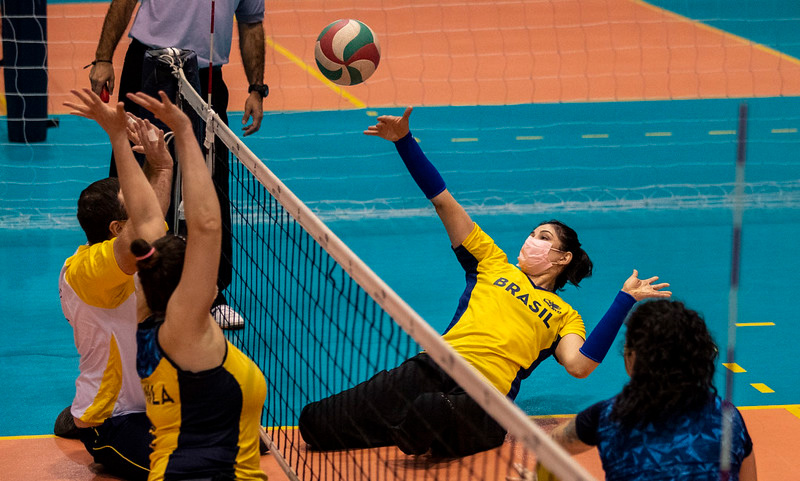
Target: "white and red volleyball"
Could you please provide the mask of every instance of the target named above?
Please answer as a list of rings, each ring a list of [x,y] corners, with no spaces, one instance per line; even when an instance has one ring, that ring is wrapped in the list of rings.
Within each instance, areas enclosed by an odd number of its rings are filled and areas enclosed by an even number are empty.
[[[323,75],[334,83],[341,85],[356,85],[368,79],[376,70],[380,60],[380,48],[377,38],[372,30],[362,22],[352,19],[340,19],[330,24],[324,28],[318,37],[315,48],[315,57],[318,68]]]

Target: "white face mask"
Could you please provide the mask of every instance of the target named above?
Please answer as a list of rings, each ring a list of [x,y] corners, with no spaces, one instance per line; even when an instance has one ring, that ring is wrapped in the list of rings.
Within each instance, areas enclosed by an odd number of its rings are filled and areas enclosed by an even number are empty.
[[[548,255],[552,247],[552,242],[539,239],[529,236],[521,248],[518,258],[518,265],[523,272],[529,275],[536,275],[548,269],[553,265],[548,259]]]

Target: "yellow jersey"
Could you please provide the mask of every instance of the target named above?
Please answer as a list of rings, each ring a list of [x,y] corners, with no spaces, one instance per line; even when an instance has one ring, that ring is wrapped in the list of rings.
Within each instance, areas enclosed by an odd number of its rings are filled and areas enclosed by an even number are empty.
[[[133,276],[124,273],[117,264],[114,254],[115,238],[100,243],[80,246],[74,254],[66,260],[59,276],[59,292],[63,313],[73,329],[74,339],[79,355],[79,375],[76,381],[76,393],[71,406],[72,415],[88,424],[102,424],[108,417],[145,411],[144,398],[136,371],[136,337],[137,323]]]
[[[210,478],[218,474],[225,474],[239,481],[266,480],[267,476],[260,468],[259,434],[261,415],[266,396],[266,381],[258,366],[227,340],[226,353],[221,366],[196,373],[181,370],[165,355],[158,342],[158,330],[162,322],[150,317],[139,326],[137,367],[147,404],[147,415],[153,425],[153,439],[149,480]]]
[[[545,359],[553,354],[560,339],[567,334],[574,333],[585,339],[585,327],[579,314],[556,294],[537,286],[517,267],[509,263],[506,255],[476,223],[472,231],[460,246],[453,249],[466,274],[467,286],[460,299],[455,316],[443,335],[443,339],[447,342],[501,392],[513,400],[519,391],[520,383]]]

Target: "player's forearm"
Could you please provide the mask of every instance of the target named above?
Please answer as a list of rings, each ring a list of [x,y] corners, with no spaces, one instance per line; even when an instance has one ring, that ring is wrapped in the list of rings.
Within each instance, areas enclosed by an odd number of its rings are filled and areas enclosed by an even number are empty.
[[[123,133],[110,137],[118,173],[120,185],[129,217],[138,235],[148,241],[152,241],[163,235],[163,222],[164,216],[160,208],[158,200],[145,175],[135,160],[127,136]],[[158,226],[160,230],[158,235],[152,226]]]
[[[442,177],[438,171],[427,158],[409,131],[405,136],[394,142],[396,148],[400,156],[412,177],[427,198],[431,200],[441,193],[446,189],[446,185]]]
[[[238,23],[240,51],[245,72],[249,84],[262,84],[264,80],[265,56],[265,42],[263,24],[259,23]]]
[[[577,434],[575,419],[572,419],[565,424],[557,426],[551,433],[551,437],[570,454],[578,454],[592,448],[580,440]]]
[[[109,6],[103,25],[95,56],[95,59],[107,60],[111,60],[115,50],[131,18],[132,14],[138,0],[112,0]]]
[[[215,193],[213,182],[207,168],[201,151],[191,128],[191,123],[175,131],[175,139],[182,179],[184,207],[184,211],[188,228],[190,232],[198,230],[212,231],[221,229],[221,213],[218,199]]]
[[[636,302],[635,298],[624,291],[620,291],[603,317],[587,338],[585,343],[580,348],[580,352],[587,358],[598,363],[602,362],[605,356],[608,352],[628,313]]]
[[[173,169],[169,168],[154,168],[146,161],[144,169],[145,175],[156,196],[163,215],[165,217],[171,201],[171,196],[173,173]]]

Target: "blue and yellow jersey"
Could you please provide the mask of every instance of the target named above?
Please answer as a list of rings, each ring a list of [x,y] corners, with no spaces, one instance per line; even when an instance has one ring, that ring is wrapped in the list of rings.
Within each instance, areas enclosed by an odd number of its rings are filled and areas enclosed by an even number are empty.
[[[137,326],[133,276],[124,273],[117,264],[114,254],[116,238],[95,244],[80,246],[74,254],[66,260],[59,277],[59,291],[63,313],[73,328],[74,340],[80,357],[79,366],[80,373],[76,381],[76,392],[71,408],[72,415],[88,424],[100,424],[111,416],[145,411],[144,398],[135,369]]]
[[[162,322],[151,317],[140,325],[137,335],[138,341],[137,368],[146,397],[148,417],[153,425],[153,439],[149,480],[210,478],[218,474],[224,474],[239,481],[266,480],[267,476],[260,468],[259,434],[261,415],[266,396],[266,380],[255,363],[228,341],[222,365],[215,368],[196,373],[181,370],[165,355],[158,342],[158,330]]]
[[[567,334],[574,333],[585,339],[585,327],[579,314],[556,294],[536,286],[520,269],[509,263],[506,255],[476,223],[471,233],[454,251],[466,274],[467,286],[461,297],[456,314],[442,337],[498,389],[512,399],[516,397],[521,382],[545,359],[553,353],[560,339]]]

